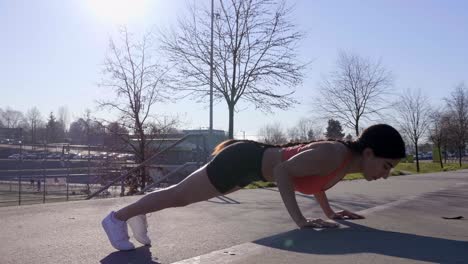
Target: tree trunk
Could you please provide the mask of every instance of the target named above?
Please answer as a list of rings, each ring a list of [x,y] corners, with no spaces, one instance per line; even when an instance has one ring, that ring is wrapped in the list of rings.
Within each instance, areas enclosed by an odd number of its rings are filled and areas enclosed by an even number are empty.
[[[355,126],[356,138],[360,137],[359,136],[359,117],[357,117],[355,121],[356,121]]]
[[[445,152],[444,153],[444,162],[446,165],[447,161],[447,145],[445,145],[444,148]]]
[[[458,150],[459,154],[458,152],[459,156],[459,165],[461,169],[462,165],[462,149],[463,148],[459,147],[459,152]]]
[[[138,143],[140,155],[140,164],[145,161],[146,157],[145,155],[146,151],[146,138],[144,129],[142,124],[138,115],[136,115],[135,122],[136,134],[138,135],[139,145]],[[133,191],[137,191],[137,190],[139,186],[138,182],[138,178],[140,179],[141,183],[141,189],[142,191],[145,187],[146,183],[145,171],[145,167],[143,166],[137,173],[135,185],[136,190]]]
[[[437,146],[438,148],[439,160],[441,168],[443,169],[442,155],[441,150],[441,146],[439,143]]]
[[[146,140],[144,139],[144,135],[142,135],[142,137],[140,140],[140,148],[141,162],[143,162],[146,160],[145,151],[146,153],[145,143],[146,145]],[[146,170],[144,165],[139,171],[141,182],[141,190],[143,190],[145,188],[146,184]]]
[[[229,112],[229,139],[233,139],[234,121],[234,105],[232,104],[228,104]]]
[[[419,159],[418,151],[418,147],[417,140],[415,144],[416,158],[416,166],[418,174],[420,172]]]

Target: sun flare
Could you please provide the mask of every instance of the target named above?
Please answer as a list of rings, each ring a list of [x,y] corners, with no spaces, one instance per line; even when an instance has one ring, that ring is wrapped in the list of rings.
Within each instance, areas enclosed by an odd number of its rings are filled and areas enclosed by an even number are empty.
[[[88,6],[98,18],[115,23],[126,23],[135,18],[144,16],[145,12],[147,8],[147,0],[88,0]]]

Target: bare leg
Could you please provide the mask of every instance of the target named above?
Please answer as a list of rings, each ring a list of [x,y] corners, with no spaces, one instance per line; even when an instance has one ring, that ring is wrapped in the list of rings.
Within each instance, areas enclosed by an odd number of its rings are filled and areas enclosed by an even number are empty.
[[[134,216],[162,210],[168,208],[185,206],[194,203],[207,200],[217,196],[221,195],[211,183],[206,172],[206,166],[203,167],[194,172],[177,185],[164,189],[150,193],[146,195],[138,201],[123,208],[116,212],[115,217],[120,220],[125,221]],[[240,189],[236,188],[235,190],[230,191],[230,192]]]

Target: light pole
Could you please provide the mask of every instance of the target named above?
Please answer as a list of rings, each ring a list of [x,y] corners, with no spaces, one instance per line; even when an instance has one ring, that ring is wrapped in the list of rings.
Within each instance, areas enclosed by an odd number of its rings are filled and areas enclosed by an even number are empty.
[[[210,61],[210,104],[209,125],[209,134],[210,138],[212,136],[213,128],[213,34],[214,14],[214,0],[211,0],[211,40]]]

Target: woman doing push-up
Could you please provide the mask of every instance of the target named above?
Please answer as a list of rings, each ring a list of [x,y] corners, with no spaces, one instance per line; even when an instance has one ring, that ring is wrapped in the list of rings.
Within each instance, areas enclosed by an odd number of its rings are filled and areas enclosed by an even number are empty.
[[[282,146],[277,146],[246,140],[226,140],[215,147],[213,159],[178,184],[168,188],[149,193],[134,203],[108,215],[101,223],[112,245],[119,250],[130,250],[135,247],[128,239],[127,222],[131,227],[135,240],[148,246],[151,242],[147,234],[146,214],[168,208],[184,206],[234,192],[255,181],[265,181],[276,182],[284,204],[292,219],[299,228],[315,228],[338,227],[337,223],[320,219],[308,219],[303,216],[295,198],[295,191],[307,194],[313,194],[327,217],[331,219],[360,219],[364,217],[346,210],[335,211],[330,207],[325,192],[341,180],[349,173],[362,173],[367,182],[388,177],[391,169],[405,156],[405,144],[398,131],[386,124],[378,124],[367,128],[356,141],[345,142],[332,140],[303,143],[292,143]]]

